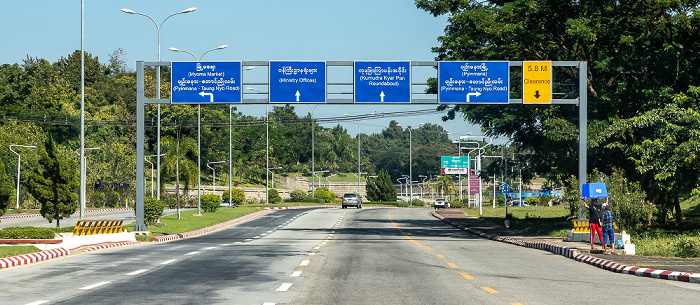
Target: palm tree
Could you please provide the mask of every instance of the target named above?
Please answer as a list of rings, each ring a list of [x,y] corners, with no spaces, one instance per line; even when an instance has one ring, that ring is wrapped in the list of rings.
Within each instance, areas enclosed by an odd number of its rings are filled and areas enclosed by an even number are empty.
[[[162,175],[165,177],[175,177],[176,185],[177,211],[178,219],[180,219],[180,185],[182,182],[185,194],[189,191],[191,186],[195,184],[197,180],[198,167],[196,163],[192,158],[196,157],[198,153],[197,142],[192,138],[187,137],[180,139],[178,132],[178,139],[168,136],[161,138],[161,145],[165,152],[164,161],[162,165]]]
[[[444,196],[446,192],[447,194],[452,193],[455,189],[455,183],[452,176],[450,175],[444,175],[439,177],[438,177],[436,182],[438,183],[437,185],[443,196]]]

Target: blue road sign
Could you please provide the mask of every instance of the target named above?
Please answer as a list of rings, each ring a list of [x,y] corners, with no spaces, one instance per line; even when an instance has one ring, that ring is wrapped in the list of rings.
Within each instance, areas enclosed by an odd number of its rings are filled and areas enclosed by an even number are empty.
[[[510,191],[510,189],[509,185],[505,184],[504,183],[501,187],[501,189],[502,193],[506,193]]]
[[[464,104],[466,103],[491,104],[509,103],[509,62],[438,62],[438,103]]]
[[[241,62],[172,62],[171,85],[171,103],[193,104],[210,103],[241,103],[242,98],[241,91]]]
[[[307,62],[269,61],[269,99],[270,103],[325,103],[326,99],[326,62]]]
[[[411,103],[411,76],[410,78],[411,65],[409,61],[378,62],[370,61],[356,61],[354,64],[354,103]]]

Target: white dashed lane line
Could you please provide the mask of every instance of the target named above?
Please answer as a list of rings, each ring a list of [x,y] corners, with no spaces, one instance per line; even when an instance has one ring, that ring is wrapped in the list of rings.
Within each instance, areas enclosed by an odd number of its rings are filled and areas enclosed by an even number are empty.
[[[204,250],[209,250],[218,248],[214,246],[213,246],[212,247],[208,247],[201,249]]]
[[[198,251],[192,251],[194,252],[190,252],[185,254],[186,256],[191,255],[197,254],[201,252]]]
[[[42,304],[47,303],[50,301],[48,300],[39,300],[31,303],[25,304],[28,305],[38,305]]]
[[[293,277],[299,277],[302,273],[302,271],[295,271],[290,275]]]
[[[283,283],[280,287],[276,289],[276,291],[281,292],[287,291],[293,284],[291,283]]]
[[[172,260],[168,260],[160,263],[162,265],[164,265],[172,263],[176,261],[178,259],[170,259]]]
[[[131,276],[140,274],[145,272],[149,270],[147,269],[139,269],[141,270],[137,270],[126,274],[126,275]]]
[[[108,284],[111,282],[101,282],[91,285],[80,288],[82,290],[87,290],[91,289]]]

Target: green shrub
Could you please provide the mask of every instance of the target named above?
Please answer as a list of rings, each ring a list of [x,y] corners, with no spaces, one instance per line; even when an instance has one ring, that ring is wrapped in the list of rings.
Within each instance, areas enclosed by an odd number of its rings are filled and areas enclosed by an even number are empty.
[[[233,195],[230,202],[231,202],[235,205],[239,205],[245,201],[245,193],[242,189],[236,188],[235,187],[232,191]],[[228,203],[229,201],[229,190],[225,190],[223,193],[222,198],[222,202]]]
[[[146,225],[152,225],[158,221],[163,212],[164,208],[164,204],[159,200],[155,198],[151,197],[144,197],[144,221]]]
[[[329,190],[325,187],[320,187],[316,189],[314,193],[316,199],[317,198],[323,200],[323,202],[328,203],[333,203],[335,200],[335,194]]]
[[[307,193],[305,191],[299,190],[295,190],[290,193],[290,201],[293,202],[302,202],[307,197]]]
[[[314,203],[318,203],[320,204],[326,202],[322,199],[313,197],[309,195],[303,199],[303,202]]]
[[[56,234],[54,230],[50,228],[32,227],[6,227],[0,231],[0,239],[54,239]]]
[[[201,198],[201,208],[206,212],[216,212],[216,211],[219,207],[222,201],[220,196],[213,194],[209,194],[207,195],[202,195]]]
[[[271,203],[280,203],[282,200],[281,196],[280,196],[278,191],[275,189],[269,189],[268,194],[268,202]]]
[[[425,206],[425,202],[419,199],[414,199],[411,201],[411,205],[414,206]]]
[[[496,198],[496,202],[497,206],[505,206],[505,197],[504,195],[500,195]]]
[[[408,203],[406,202],[397,202],[397,205],[395,206],[400,207],[408,207]]]
[[[526,197],[526,204],[530,205],[531,206],[536,206],[540,204],[540,200],[539,196],[529,196],[531,197]]]
[[[462,202],[458,201],[455,201],[450,203],[450,207],[455,208],[463,208],[463,206]]]

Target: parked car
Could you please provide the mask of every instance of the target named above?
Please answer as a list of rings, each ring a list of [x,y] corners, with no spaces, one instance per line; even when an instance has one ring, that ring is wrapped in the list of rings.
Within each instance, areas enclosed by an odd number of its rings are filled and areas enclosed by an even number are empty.
[[[439,208],[450,208],[450,206],[449,199],[445,198],[436,198],[434,204],[434,208],[438,209]]]
[[[342,208],[344,209],[348,207],[349,206],[354,206],[358,208],[358,209],[362,208],[362,200],[360,195],[356,193],[347,193],[343,195],[342,200]]]

